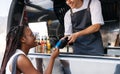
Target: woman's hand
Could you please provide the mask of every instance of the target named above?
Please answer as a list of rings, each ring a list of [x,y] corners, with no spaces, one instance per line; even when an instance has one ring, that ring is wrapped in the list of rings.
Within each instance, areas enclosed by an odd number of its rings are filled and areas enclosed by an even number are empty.
[[[59,49],[58,48],[54,48],[52,54],[51,53],[51,58],[56,59],[54,58],[58,57],[59,53]]]

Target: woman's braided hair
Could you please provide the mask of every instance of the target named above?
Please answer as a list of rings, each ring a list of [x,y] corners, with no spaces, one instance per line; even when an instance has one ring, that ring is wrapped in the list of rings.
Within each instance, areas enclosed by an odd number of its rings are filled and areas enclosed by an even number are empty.
[[[20,40],[24,33],[24,29],[28,26],[28,23],[26,19],[25,21],[25,13],[24,16],[22,23],[23,21],[22,25],[16,25],[10,28],[10,29],[7,35],[6,40],[6,47],[3,59],[1,67],[0,74],[5,74],[5,70],[7,63],[11,56],[15,53],[16,49],[21,49],[21,41]]]

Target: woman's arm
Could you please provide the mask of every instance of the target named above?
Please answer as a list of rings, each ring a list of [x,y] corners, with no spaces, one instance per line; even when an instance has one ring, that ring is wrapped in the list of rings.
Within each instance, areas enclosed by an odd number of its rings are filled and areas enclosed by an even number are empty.
[[[35,69],[31,62],[28,58],[28,57],[24,55],[20,55],[18,58],[17,63],[17,68],[24,74],[42,74],[37,70]]]
[[[47,69],[45,70],[44,74],[52,74],[52,71],[55,59],[59,54],[59,49],[55,48],[53,51],[52,55],[51,55]]]
[[[24,55],[20,55],[18,58],[17,62],[17,66],[20,71],[24,74],[43,74],[41,73],[37,70],[36,70],[29,59]],[[57,49],[54,49],[52,55],[51,55],[49,63],[47,68],[44,73],[45,74],[52,74],[52,71],[55,59],[59,54],[59,49],[55,48]]]

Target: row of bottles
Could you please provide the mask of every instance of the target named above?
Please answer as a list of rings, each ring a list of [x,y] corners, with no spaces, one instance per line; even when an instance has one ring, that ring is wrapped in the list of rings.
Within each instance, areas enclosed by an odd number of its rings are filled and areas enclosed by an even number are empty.
[[[38,53],[51,53],[51,45],[49,39],[49,37],[47,36],[41,36],[41,39],[39,35],[39,34],[40,33],[36,34],[36,38],[37,46],[35,48],[35,52]]]
[[[35,52],[38,53],[51,53],[52,48],[51,47],[50,41],[48,36],[41,36],[40,38],[39,33],[38,33],[34,36],[36,36],[36,39],[37,45],[35,49]],[[67,44],[69,40],[68,41],[68,37],[63,37],[65,38],[60,39],[56,44],[54,47],[54,48],[63,49]]]

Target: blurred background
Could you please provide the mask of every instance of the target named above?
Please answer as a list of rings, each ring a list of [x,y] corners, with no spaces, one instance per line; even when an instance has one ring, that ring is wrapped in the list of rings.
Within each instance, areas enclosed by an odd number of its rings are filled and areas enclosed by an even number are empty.
[[[1,65],[2,59],[4,54],[5,46],[6,33],[7,21],[8,13],[10,5],[10,4],[12,0],[2,0],[4,1],[1,0],[0,3],[0,67]]]

